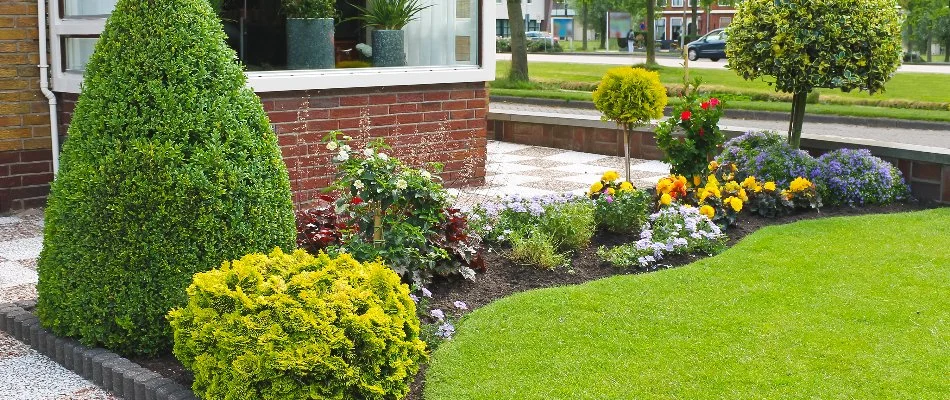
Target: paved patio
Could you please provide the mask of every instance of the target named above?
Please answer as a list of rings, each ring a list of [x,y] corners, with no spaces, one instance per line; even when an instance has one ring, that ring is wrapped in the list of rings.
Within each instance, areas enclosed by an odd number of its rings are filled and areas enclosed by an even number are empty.
[[[623,158],[501,142],[490,141],[488,145],[486,185],[479,187],[452,191],[459,195],[459,202],[468,205],[506,195],[533,196],[567,192],[582,193],[607,170],[623,171]],[[116,398],[8,335],[0,331],[0,400],[87,400]],[[36,261],[42,247],[43,213],[41,209],[21,211],[9,216],[0,216],[0,303],[36,299]],[[654,185],[668,170],[668,166],[658,161],[632,160],[631,172],[634,184],[639,187]]]

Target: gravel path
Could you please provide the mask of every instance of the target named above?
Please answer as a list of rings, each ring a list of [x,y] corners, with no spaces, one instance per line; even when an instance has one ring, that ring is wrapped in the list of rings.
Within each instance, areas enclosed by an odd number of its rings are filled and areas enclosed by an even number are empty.
[[[0,332],[0,400],[114,400],[118,398],[108,393],[5,333]],[[0,304],[23,300],[32,300],[37,298],[36,285],[37,280],[36,261],[42,247],[43,216],[41,210],[27,210],[11,216],[0,217]]]

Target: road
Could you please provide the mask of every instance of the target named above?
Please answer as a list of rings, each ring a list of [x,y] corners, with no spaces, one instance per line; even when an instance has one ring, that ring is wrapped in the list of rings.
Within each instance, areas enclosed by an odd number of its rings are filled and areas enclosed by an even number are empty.
[[[628,56],[617,53],[593,54],[553,54],[531,53],[527,55],[529,61],[540,62],[555,62],[579,64],[631,65],[645,62],[645,57],[638,55]],[[903,65],[899,68],[898,72],[916,72],[927,73],[950,74],[950,65],[945,64],[919,65]],[[690,68],[721,69],[725,69],[726,59],[714,62],[707,59],[701,59],[689,63]],[[683,60],[679,58],[667,57],[657,57],[657,62],[664,66],[680,66]],[[496,53],[497,60],[511,60],[511,53]]]

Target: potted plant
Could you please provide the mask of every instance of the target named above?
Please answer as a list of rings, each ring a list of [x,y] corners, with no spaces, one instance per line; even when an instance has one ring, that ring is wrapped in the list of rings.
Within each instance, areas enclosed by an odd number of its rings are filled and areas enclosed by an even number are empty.
[[[335,64],[334,31],[335,0],[283,0],[283,11],[287,18],[286,32],[287,36],[287,61],[289,69],[310,69],[333,68]]]
[[[360,15],[352,18],[363,22],[367,27],[373,28],[372,35],[372,43],[373,65],[377,67],[400,66],[406,65],[406,58],[404,48],[404,32],[402,28],[410,22],[417,19],[420,12],[432,5],[422,5],[419,0],[370,0],[366,8],[354,5]]]

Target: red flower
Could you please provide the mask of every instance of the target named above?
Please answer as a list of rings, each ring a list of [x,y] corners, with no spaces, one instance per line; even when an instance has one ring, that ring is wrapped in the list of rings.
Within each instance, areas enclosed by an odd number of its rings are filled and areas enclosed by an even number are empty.
[[[682,112],[681,117],[682,120],[685,121],[689,120],[691,116],[691,112],[688,110]]]
[[[334,200],[332,196],[324,194],[322,194],[317,197],[320,199],[327,202],[333,202]]]
[[[701,108],[704,110],[708,110],[710,105],[710,102],[704,102],[702,103],[701,104]]]
[[[711,98],[709,101],[710,105],[714,107],[719,106],[717,105],[721,102],[716,98]]]
[[[704,131],[701,127],[698,132],[700,137],[703,137],[704,133]]]
[[[351,199],[351,204],[356,205],[363,203],[363,200],[359,197],[355,197]]]

